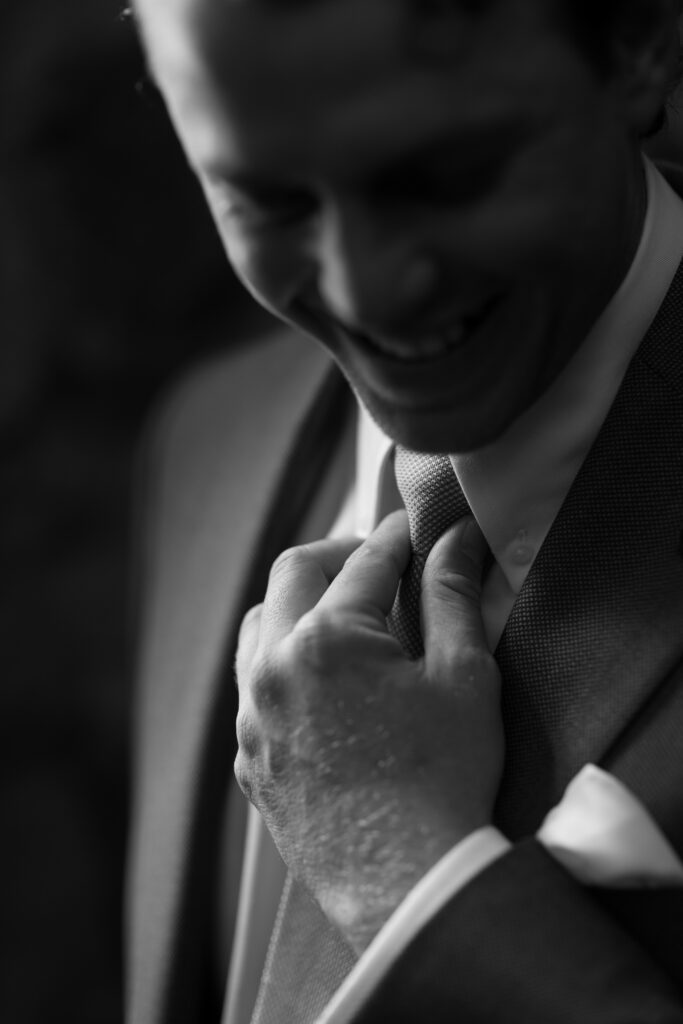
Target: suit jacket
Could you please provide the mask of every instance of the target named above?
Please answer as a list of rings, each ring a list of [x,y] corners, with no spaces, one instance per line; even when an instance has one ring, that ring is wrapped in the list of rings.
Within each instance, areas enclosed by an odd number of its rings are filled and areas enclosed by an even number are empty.
[[[640,798],[683,858],[683,268],[679,271],[665,301],[631,365],[613,407],[544,544],[512,611],[496,653],[503,676],[507,760],[495,820],[516,845],[453,898],[409,946],[353,1019],[359,1024],[428,1019],[434,1023],[683,1022],[683,890],[605,891],[581,887],[530,837],[578,769],[592,760],[620,777]],[[262,593],[267,565],[289,539],[331,446],[345,400],[324,356],[311,342],[286,331],[202,371],[169,403],[151,449],[145,537],[135,795],[129,881],[129,1024],[169,1024],[212,1019],[205,1000],[218,820],[233,756],[234,689],[229,678],[240,613]]]

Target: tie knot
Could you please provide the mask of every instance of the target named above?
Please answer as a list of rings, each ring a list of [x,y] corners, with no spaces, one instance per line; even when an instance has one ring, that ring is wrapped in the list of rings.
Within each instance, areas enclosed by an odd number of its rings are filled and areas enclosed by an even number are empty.
[[[388,619],[389,628],[411,658],[419,658],[424,651],[420,627],[420,596],[422,572],[430,550],[442,534],[470,510],[448,456],[415,453],[397,445],[394,466],[397,485],[408,514],[411,538],[412,556],[408,567],[400,583],[395,603]]]
[[[445,455],[432,455],[413,452],[397,445],[395,456],[395,472],[397,484],[408,515],[413,552],[425,559],[438,538],[459,519],[470,511],[467,501],[462,491],[449,458]]]

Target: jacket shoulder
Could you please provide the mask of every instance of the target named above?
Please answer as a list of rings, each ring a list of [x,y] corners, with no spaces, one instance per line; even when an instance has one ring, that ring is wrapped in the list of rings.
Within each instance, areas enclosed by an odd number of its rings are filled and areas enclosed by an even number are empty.
[[[142,439],[143,464],[148,471],[182,472],[184,466],[197,460],[204,461],[238,431],[247,432],[251,423],[257,426],[264,402],[268,400],[270,391],[282,373],[323,357],[309,340],[291,330],[281,329],[245,342],[238,347],[205,360],[185,375],[166,392],[151,412]]]
[[[133,616],[139,632],[146,617],[143,609],[158,588],[159,569],[175,562],[199,542],[195,539],[216,530],[218,524],[235,513],[235,499],[247,502],[246,485],[261,466],[264,474],[273,475],[271,450],[278,447],[279,438],[291,431],[307,381],[317,381],[331,364],[326,354],[308,339],[286,328],[249,341],[236,349],[206,360],[187,374],[162,397],[150,415],[139,445],[133,479],[132,536]]]

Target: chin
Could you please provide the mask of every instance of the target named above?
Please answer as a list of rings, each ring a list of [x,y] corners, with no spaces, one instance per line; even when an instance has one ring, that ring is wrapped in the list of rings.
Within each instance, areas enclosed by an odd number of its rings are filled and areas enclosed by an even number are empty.
[[[413,451],[434,454],[456,454],[472,452],[494,442],[503,434],[514,418],[510,416],[503,418],[498,415],[485,416],[484,410],[479,410],[475,416],[470,409],[467,414],[462,410],[402,410],[380,402],[367,400],[365,396],[360,396],[370,413],[383,431],[397,443]]]

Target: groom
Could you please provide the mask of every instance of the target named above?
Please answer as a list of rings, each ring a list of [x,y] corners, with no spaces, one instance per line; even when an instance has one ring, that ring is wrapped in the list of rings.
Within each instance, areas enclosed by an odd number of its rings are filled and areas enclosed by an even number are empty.
[[[331,351],[360,402],[354,467],[343,477],[342,430],[334,433],[306,513],[240,630],[237,780],[260,812],[289,871],[261,981],[246,988],[231,978],[226,1013],[303,1022],[323,1009],[318,990],[302,1000],[315,951],[332,950],[327,1020],[682,1021],[681,909],[683,665],[682,310],[683,204],[658,171],[643,159],[639,141],[657,126],[677,62],[677,1],[626,0],[599,7],[561,0],[459,2],[214,0],[137,0],[151,66],[236,270],[260,302]],[[132,846],[131,1024],[198,1019],[215,892],[196,866],[228,859],[231,835],[220,845],[207,795],[222,791],[215,765],[228,743],[224,665],[230,628],[223,593],[236,585],[218,572],[218,554],[255,514],[238,493],[259,494],[283,435],[273,408],[309,408],[324,376],[292,338],[241,356],[176,403],[162,440],[139,735],[139,786]],[[249,973],[242,951],[266,879],[245,871],[233,962]],[[207,680],[182,675],[168,653],[183,633],[182,657]],[[263,392],[262,422],[245,399],[251,387]],[[263,517],[281,529],[287,501]],[[178,513],[190,487],[200,513]],[[252,865],[265,862],[252,826]],[[254,485],[239,470],[245,446]],[[306,423],[324,424],[325,401]],[[299,442],[303,420],[286,413]],[[250,588],[238,585],[235,610]]]

